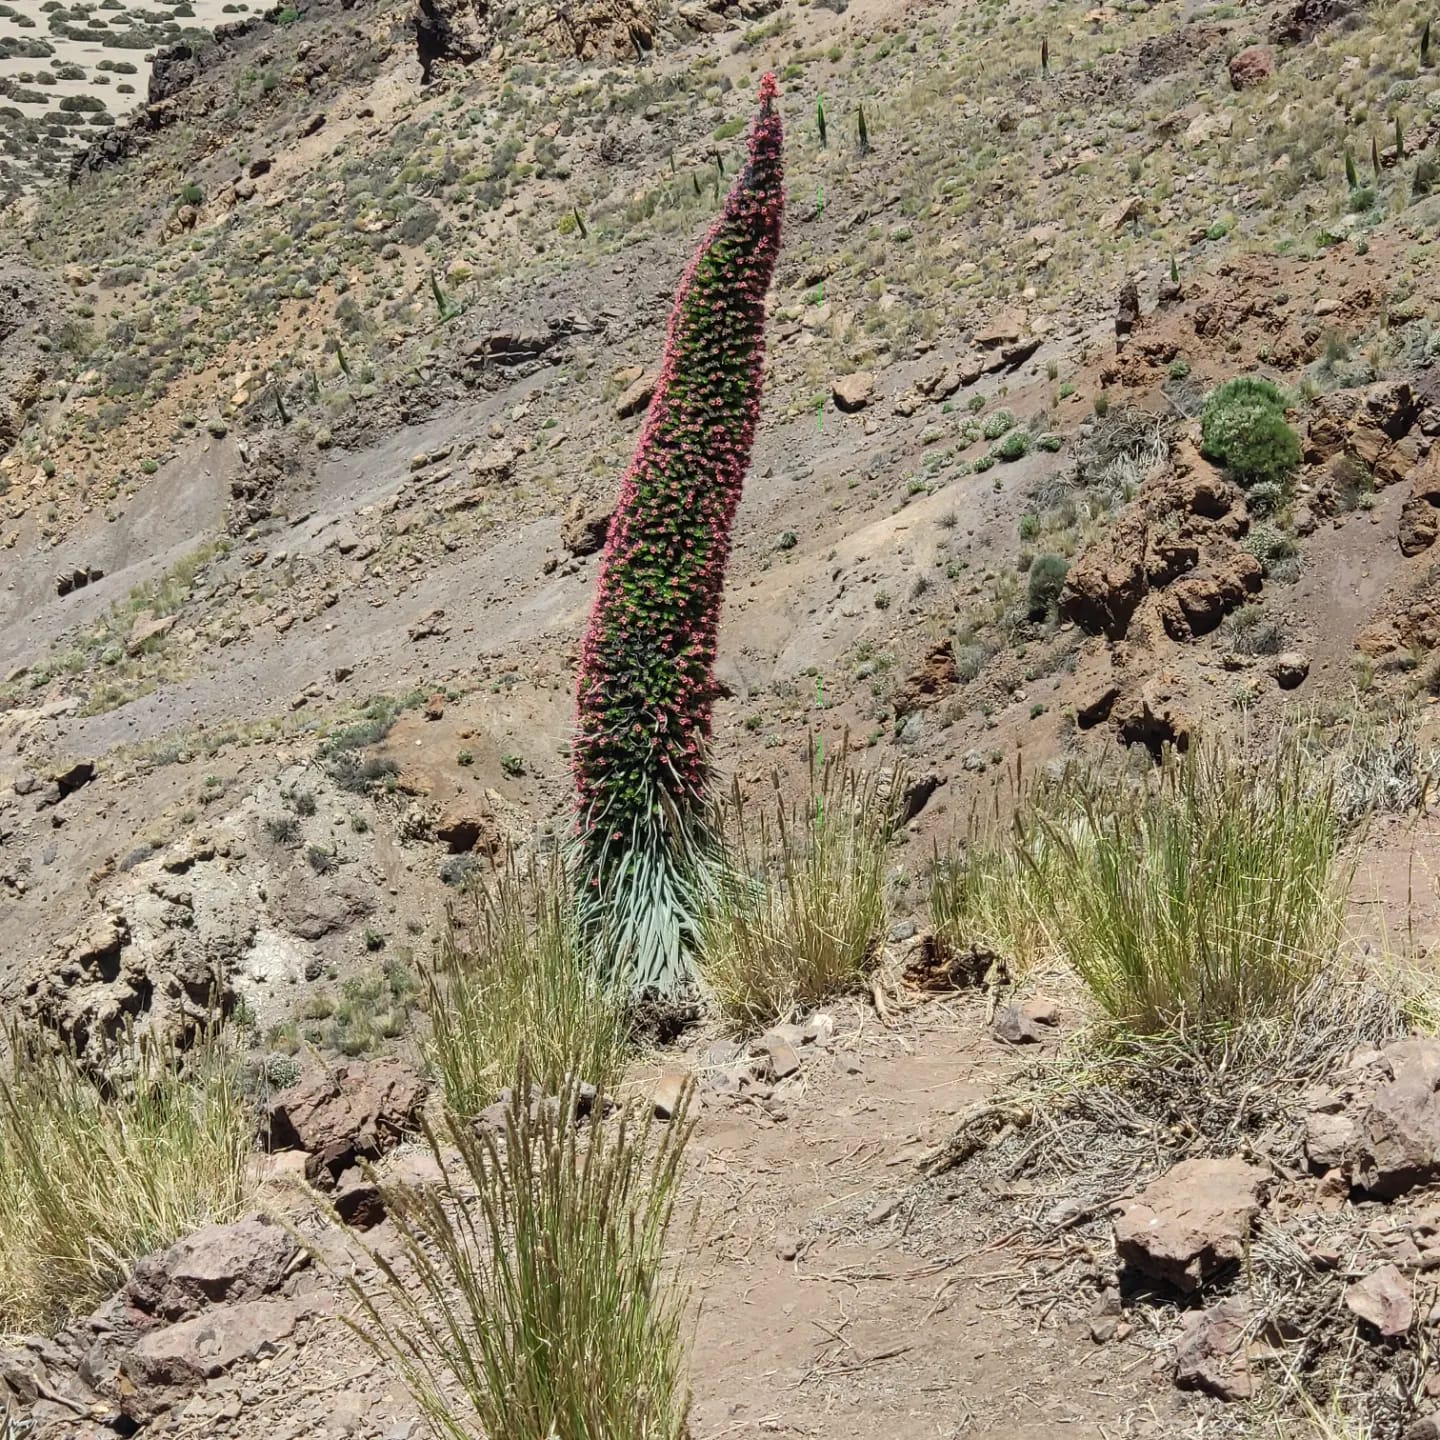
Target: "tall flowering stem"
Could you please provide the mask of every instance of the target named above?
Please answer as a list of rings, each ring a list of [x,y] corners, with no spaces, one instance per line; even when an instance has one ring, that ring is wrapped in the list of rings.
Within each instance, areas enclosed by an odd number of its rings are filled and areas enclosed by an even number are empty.
[[[641,992],[672,995],[688,986],[696,934],[696,901],[714,843],[709,817],[712,674],[731,532],[753,443],[762,387],[765,298],[779,250],[783,207],[783,140],[774,75],[762,80],[746,165],[682,280],[669,323],[661,372],[634,458],[625,476],[601,561],[597,596],[581,653],[573,759],[578,817],[574,866],[582,920],[611,977]]]

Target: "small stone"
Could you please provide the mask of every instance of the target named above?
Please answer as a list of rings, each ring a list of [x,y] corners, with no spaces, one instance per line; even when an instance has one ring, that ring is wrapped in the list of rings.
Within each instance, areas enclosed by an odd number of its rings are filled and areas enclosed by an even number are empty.
[[[835,1059],[835,1063],[842,1073],[849,1075],[863,1075],[863,1066],[857,1057],[849,1052],[837,1052]]]
[[[1010,1044],[1027,1044],[1040,1043],[1045,1037],[1045,1028],[1024,1013],[1020,1005],[1009,1005],[997,1014],[992,1026],[992,1034],[998,1039]]]
[[[1105,211],[1100,220],[1101,229],[1107,232],[1114,232],[1119,230],[1126,224],[1138,217],[1144,206],[1144,200],[1139,196],[1133,195],[1123,199]]]
[[[1374,1326],[1382,1336],[1391,1337],[1406,1333],[1412,1326],[1414,1318],[1414,1305],[1410,1287],[1398,1268],[1392,1264],[1385,1264],[1348,1287],[1344,1293],[1345,1304],[1356,1316]]]
[[[1187,1318],[1185,1331],[1176,1348],[1175,1384],[1181,1389],[1198,1390],[1226,1401],[1248,1400],[1254,1390],[1244,1346],[1244,1337],[1251,1317],[1242,1302],[1232,1298]]]
[[[641,375],[630,384],[616,402],[616,417],[622,419],[631,417],[638,414],[649,406],[658,382],[658,374]]]
[[[173,614],[157,618],[152,610],[146,609],[138,613],[127,636],[125,647],[127,656],[135,657],[148,641],[162,637],[168,633],[175,624],[178,617]]]
[[[836,1024],[832,1016],[823,1012],[816,1012],[807,1019],[803,1028],[802,1041],[806,1044],[824,1045],[829,1043],[835,1034]]]
[[[893,1197],[888,1197],[879,1201],[872,1209],[866,1217],[866,1224],[875,1225],[882,1223],[896,1213],[899,1207],[899,1200]]]
[[[1236,1158],[1184,1160],[1118,1207],[1114,1222],[1117,1255],[1129,1269],[1191,1294],[1241,1260],[1270,1178],[1264,1168]]]
[[[766,1062],[765,1069],[769,1076],[776,1080],[784,1079],[800,1069],[801,1062],[793,1046],[786,1037],[772,1031],[761,1037],[751,1048],[751,1056]]]
[[[1111,1285],[1106,1287],[1102,1292],[1094,1313],[1094,1318],[1105,1317],[1120,1317],[1123,1312],[1123,1303],[1120,1290],[1115,1286]]]
[[[777,1238],[775,1246],[776,1257],[782,1261],[794,1261],[799,1254],[800,1244],[798,1237],[790,1234],[783,1234]]]
[[[351,1170],[341,1177],[334,1196],[335,1209],[341,1221],[357,1230],[372,1229],[386,1219],[386,1208],[380,1187],[373,1181],[365,1178],[358,1170]]]
[[[687,1085],[688,1077],[685,1072],[674,1070],[664,1072],[651,1092],[651,1101],[655,1117],[662,1119],[672,1119],[679,1107]]]
[[[1298,687],[1308,676],[1310,665],[1308,658],[1299,652],[1289,651],[1277,656],[1272,668],[1272,673],[1280,688],[1286,690],[1292,690]]]
[[[1021,1003],[1020,1008],[1023,1014],[1030,1020],[1040,1025],[1053,1026],[1058,1024],[1060,1013],[1057,1003],[1049,998],[1036,996]]]
[[[1090,1324],[1090,1332],[1092,1340],[1097,1344],[1107,1343],[1115,1338],[1119,1323],[1118,1319],[1113,1316],[1102,1316],[1092,1320]]]
[[[875,381],[873,374],[866,372],[858,372],[835,379],[832,383],[832,398],[837,408],[846,413],[854,413],[864,408],[874,399]]]

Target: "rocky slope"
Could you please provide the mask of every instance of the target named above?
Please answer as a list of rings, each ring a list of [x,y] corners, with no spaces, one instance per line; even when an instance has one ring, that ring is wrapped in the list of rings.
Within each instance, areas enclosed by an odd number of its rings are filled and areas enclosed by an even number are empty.
[[[790,215],[773,302],[767,402],[741,516],[722,640],[716,758],[749,791],[800,784],[816,743],[917,779],[893,897],[901,917],[918,908],[925,858],[1006,796],[1009,777],[1078,752],[1148,757],[1207,732],[1257,741],[1299,718],[1322,745],[1404,720],[1397,767],[1419,786],[1440,678],[1433,546],[1440,526],[1436,152],[1440,74],[1419,62],[1420,12],[1412,5],[898,5],[889,0],[491,7],[454,0],[311,0],[158,57],[144,104],[0,225],[0,995],[83,1047],[137,1019],[185,1035],[218,993],[267,1064],[306,1042],[348,1054],[411,1044],[416,973],[439,945],[451,887],[510,843],[547,848],[565,828],[575,651],[615,490],[647,404],[673,286],[735,160],[758,71],[779,70],[791,137]],[[1247,371],[1287,384],[1305,461],[1289,495],[1248,493],[1200,454],[1198,413],[1212,385]],[[1434,913],[1413,882],[1416,843],[1379,826],[1363,869],[1391,922]],[[1069,563],[1050,594],[1031,585],[1045,556]]]

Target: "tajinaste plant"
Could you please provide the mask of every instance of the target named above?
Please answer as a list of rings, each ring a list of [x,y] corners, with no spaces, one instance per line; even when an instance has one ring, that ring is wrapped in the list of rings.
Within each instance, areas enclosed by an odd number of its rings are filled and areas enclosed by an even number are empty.
[[[762,387],[765,298],[779,249],[783,206],[783,140],[774,75],[765,75],[744,167],[682,281],[671,316],[661,372],[634,458],[624,478],[599,569],[598,592],[581,653],[573,756],[578,822],[573,862],[582,926],[607,976],[641,993],[673,995],[689,986],[696,935],[697,898],[715,845],[710,816],[708,745],[713,699],[712,671],[732,527],[753,442]]]

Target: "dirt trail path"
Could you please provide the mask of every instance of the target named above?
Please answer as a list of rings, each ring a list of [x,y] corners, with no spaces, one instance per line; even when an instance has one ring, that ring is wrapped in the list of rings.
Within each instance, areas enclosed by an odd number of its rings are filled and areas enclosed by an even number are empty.
[[[1085,1440],[1171,1435],[1182,1422],[1173,1390],[1150,1386],[1155,1351],[1139,1340],[1096,1346],[1086,1329],[1008,1303],[1031,1262],[998,1243],[975,1242],[984,1217],[928,1204],[912,1230],[907,1194],[917,1177],[917,1158],[952,1134],[957,1112],[992,1093],[1020,1059],[990,1036],[979,998],[929,1003],[886,1029],[868,1007],[837,1006],[835,1039],[805,1050],[802,1070],[765,1102],[736,1101],[706,1089],[690,1150],[686,1200],[703,1200],[701,1226],[684,1267],[697,1309],[691,1427],[694,1440],[728,1440],[775,1435],[871,1440],[878,1436],[1030,1440],[1059,1435]],[[404,1388],[337,1319],[342,1303],[332,1281],[312,1270],[307,1280],[309,1319],[273,1358],[233,1371],[149,1433],[193,1440],[324,1440],[418,1440],[423,1431]],[[389,1164],[423,1175],[434,1162],[414,1152],[398,1152]],[[389,1250],[388,1227],[370,1232],[370,1242]]]

